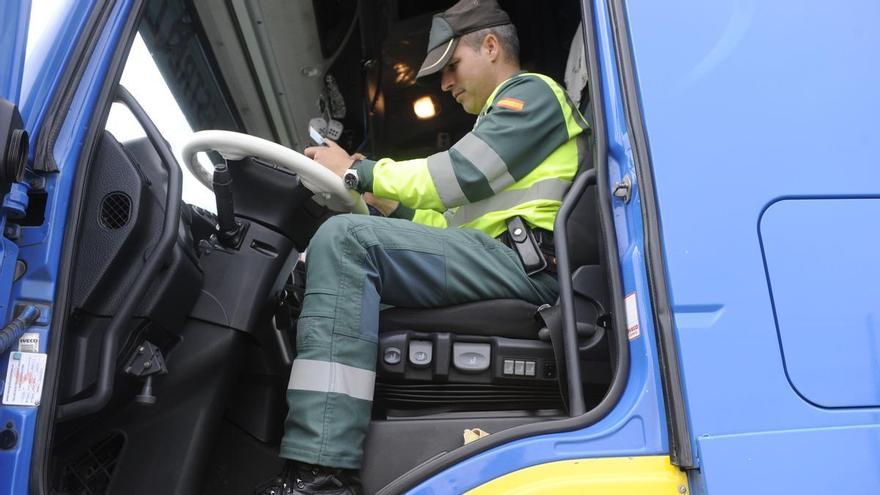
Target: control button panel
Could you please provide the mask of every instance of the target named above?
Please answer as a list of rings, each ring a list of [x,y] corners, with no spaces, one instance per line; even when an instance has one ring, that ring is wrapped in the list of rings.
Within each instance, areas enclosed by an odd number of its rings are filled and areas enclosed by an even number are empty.
[[[409,343],[409,351],[408,355],[410,363],[415,366],[422,367],[429,365],[432,360],[432,354],[433,346],[431,341],[414,340]]]
[[[453,344],[453,364],[457,369],[468,372],[476,372],[483,371],[489,368],[491,360],[491,348],[490,344],[484,343],[465,343],[457,342]]]
[[[515,376],[536,377],[536,368],[537,364],[536,361],[530,360],[526,360],[504,359],[503,362],[502,373],[507,376]]]

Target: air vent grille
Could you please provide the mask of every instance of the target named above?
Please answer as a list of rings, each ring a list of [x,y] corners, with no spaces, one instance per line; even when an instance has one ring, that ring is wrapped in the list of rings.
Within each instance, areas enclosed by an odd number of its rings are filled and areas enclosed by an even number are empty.
[[[101,203],[100,218],[101,225],[107,229],[114,230],[124,227],[129,222],[131,213],[131,198],[126,194],[118,191],[107,194],[103,199]]]

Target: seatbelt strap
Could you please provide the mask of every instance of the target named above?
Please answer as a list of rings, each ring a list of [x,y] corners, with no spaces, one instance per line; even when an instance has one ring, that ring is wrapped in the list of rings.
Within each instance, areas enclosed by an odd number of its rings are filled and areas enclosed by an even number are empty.
[[[549,330],[550,340],[553,350],[557,373],[557,379],[564,408],[568,411],[568,397],[567,372],[563,334],[563,326],[561,305],[558,304],[554,305],[545,304],[538,308],[537,313],[543,322],[545,327]]]

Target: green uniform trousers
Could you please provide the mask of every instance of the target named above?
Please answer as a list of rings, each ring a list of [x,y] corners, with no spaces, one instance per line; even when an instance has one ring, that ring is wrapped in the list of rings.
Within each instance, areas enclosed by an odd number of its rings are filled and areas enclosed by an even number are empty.
[[[480,231],[469,229],[443,229],[419,225],[406,220],[360,215],[341,215],[329,219],[319,228],[308,249],[305,298],[297,326],[297,353],[292,368],[287,394],[289,408],[281,450],[281,457],[328,467],[358,469],[362,463],[364,439],[369,426],[377,357],[378,327],[380,303],[401,307],[438,307],[490,299],[513,298],[540,304],[554,301],[558,291],[556,279],[544,272],[528,277],[514,251]]]

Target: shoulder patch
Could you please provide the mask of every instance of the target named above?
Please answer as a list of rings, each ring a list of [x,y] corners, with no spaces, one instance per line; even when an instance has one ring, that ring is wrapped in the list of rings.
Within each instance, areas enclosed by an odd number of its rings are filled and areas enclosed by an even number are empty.
[[[496,106],[516,111],[521,111],[524,107],[524,102],[516,98],[506,97],[497,101]]]

